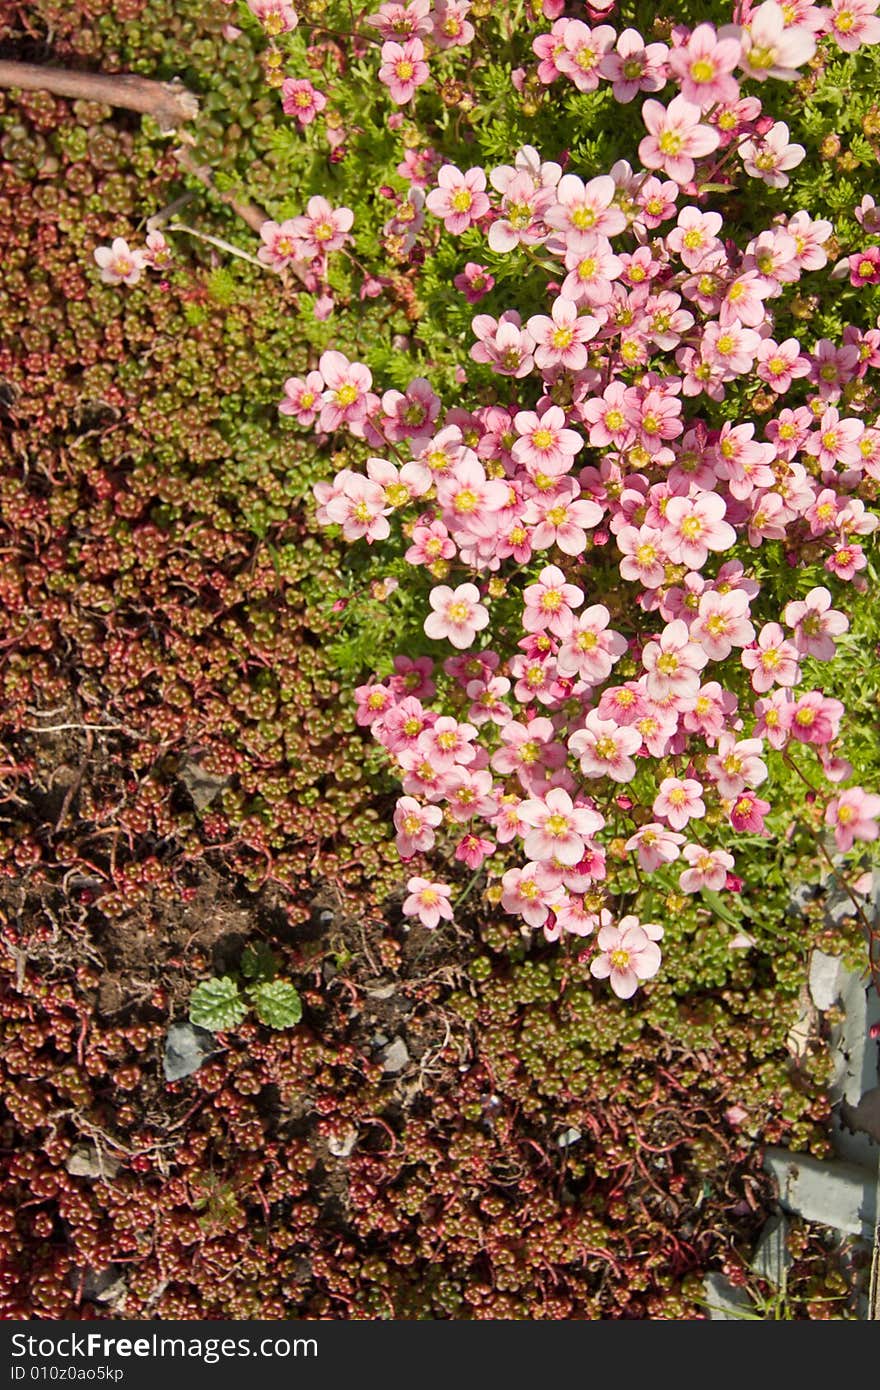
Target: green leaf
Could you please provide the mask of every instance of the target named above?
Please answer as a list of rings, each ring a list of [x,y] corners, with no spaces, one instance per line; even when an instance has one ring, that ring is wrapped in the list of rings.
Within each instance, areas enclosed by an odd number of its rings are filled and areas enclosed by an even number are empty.
[[[302,1014],[302,1006],[299,994],[292,984],[278,980],[261,983],[255,986],[251,992],[257,1014],[261,1021],[271,1028],[280,1029],[292,1027],[300,1021]]]
[[[227,975],[200,984],[194,989],[190,999],[189,1021],[195,1026],[203,1027],[214,1032],[227,1030],[236,1027],[245,1017],[247,1009],[240,996],[236,981]]]

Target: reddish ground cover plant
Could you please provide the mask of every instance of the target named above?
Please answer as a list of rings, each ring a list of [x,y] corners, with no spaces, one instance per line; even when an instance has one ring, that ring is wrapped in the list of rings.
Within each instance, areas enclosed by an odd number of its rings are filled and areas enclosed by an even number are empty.
[[[784,1044],[813,943],[862,957],[858,922],[826,929],[820,897],[804,916],[786,918],[791,863],[814,875],[823,805],[804,800],[790,837],[773,844],[759,879],[719,903],[673,883],[655,905],[665,927],[665,967],[631,1005],[621,1005],[582,960],[576,931],[556,943],[526,936],[467,885],[487,860],[479,834],[462,846],[453,924],[425,896],[426,876],[400,866],[393,830],[421,855],[436,818],[402,804],[359,719],[354,687],[378,650],[383,678],[417,672],[422,655],[393,667],[400,629],[419,632],[428,611],[385,564],[326,538],[309,497],[314,483],[351,462],[341,419],[328,418],[316,449],[307,394],[359,386],[337,378],[344,329],[376,336],[371,370],[392,372],[387,435],[408,438],[409,409],[432,413],[436,392],[409,385],[412,353],[393,346],[394,335],[430,333],[407,270],[308,288],[184,234],[138,224],[189,191],[199,199],[173,216],[260,259],[258,240],[202,184],[183,175],[169,145],[131,116],[44,96],[3,96],[0,233],[9,247],[1,299],[3,1211],[5,1317],[603,1318],[699,1315],[700,1275],[718,1266],[739,1277],[771,1196],[760,1166],[762,1144],[826,1151],[829,1063],[821,1032],[795,1061]],[[275,194],[286,151],[274,140],[274,94],[263,91],[259,34],[231,38],[225,5],[119,5],[113,15],[45,4],[14,12],[3,35],[12,57],[181,76],[203,97],[197,155],[272,212],[272,224],[311,218],[313,235],[326,210],[297,186],[296,210]],[[250,1020],[217,1037],[217,1051],[190,1079],[167,1083],[161,1050],[170,1021],[185,1017],[195,983],[237,970],[247,944],[270,943],[304,1005],[303,1023],[281,1033]],[[821,1232],[797,1226],[789,1294],[802,1317],[852,1312],[850,1283]],[[504,285],[503,246],[455,266],[463,296]],[[652,848],[678,847],[670,807],[696,807],[688,777],[657,788],[669,827]],[[287,99],[321,141],[338,128],[311,94],[309,106]],[[485,597],[454,577],[451,600],[469,605],[470,631]],[[438,923],[408,927],[408,896],[437,909]],[[460,351],[437,340],[437,361],[450,387]],[[483,730],[506,691],[479,691]],[[859,754],[858,717],[874,696],[854,687],[851,708]],[[294,418],[282,432],[275,413],[285,383]],[[840,680],[855,684],[858,651],[843,657]],[[530,831],[539,850],[548,819],[536,806]],[[460,37],[469,23],[465,7],[446,7]],[[403,478],[364,476],[385,495]],[[261,238],[277,264],[283,231]],[[622,837],[610,841],[611,863],[629,852]],[[543,798],[549,816],[571,812],[568,804]]]

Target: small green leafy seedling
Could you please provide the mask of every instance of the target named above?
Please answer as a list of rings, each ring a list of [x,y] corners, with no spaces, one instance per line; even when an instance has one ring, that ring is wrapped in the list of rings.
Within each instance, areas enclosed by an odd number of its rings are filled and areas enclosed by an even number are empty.
[[[302,1018],[302,1004],[298,992],[290,982],[277,979],[278,962],[273,952],[263,943],[247,946],[242,956],[239,976],[226,975],[201,983],[194,989],[190,998],[189,1018],[191,1023],[213,1032],[227,1031],[238,1026],[252,1008],[261,1022],[274,1029],[285,1029],[295,1026]]]

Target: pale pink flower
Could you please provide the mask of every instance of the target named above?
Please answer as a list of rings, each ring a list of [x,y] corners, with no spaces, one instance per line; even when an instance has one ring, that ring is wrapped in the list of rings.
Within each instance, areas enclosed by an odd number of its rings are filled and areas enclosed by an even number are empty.
[[[298,17],[293,6],[284,0],[247,0],[248,8],[261,24],[266,34],[272,38],[293,30],[298,25]]]
[[[502,877],[502,893],[501,904],[505,911],[522,917],[528,926],[536,929],[547,921],[552,905],[562,897],[561,889],[551,890],[542,883],[540,867],[537,863],[528,863],[522,868],[509,869]]]
[[[724,520],[726,508],[723,498],[716,493],[702,493],[694,498],[672,497],[667,504],[665,513],[666,527],[663,533],[663,543],[671,559],[698,571],[705,563],[710,551],[722,551],[731,548],[736,543],[736,534],[732,526]]]
[[[563,676],[576,676],[592,685],[598,685],[610,675],[613,665],[627,650],[627,640],[620,634],[608,628],[610,613],[604,605],[593,605],[582,612],[565,633],[557,654],[558,672]]]
[[[324,379],[318,371],[310,371],[304,379],[296,377],[288,378],[283,385],[283,397],[278,407],[280,413],[294,417],[300,425],[311,426],[322,408],[322,394],[325,388]]]
[[[646,169],[662,168],[668,176],[680,185],[688,184],[694,179],[695,159],[710,153],[719,146],[719,134],[712,126],[701,124],[701,108],[679,95],[672,100],[667,108],[651,98],[644,102],[641,115],[649,134],[639,144],[639,158]]]
[[[436,483],[437,502],[442,509],[442,519],[458,538],[459,531],[481,534],[496,530],[498,515],[505,507],[509,499],[510,485],[499,479],[487,479],[483,466],[474,454],[468,450],[449,473],[438,477]]]
[[[642,740],[641,735],[634,727],[618,726],[614,721],[601,719],[595,710],[591,710],[586,717],[584,727],[573,734],[568,743],[571,753],[579,759],[580,767],[585,776],[593,778],[608,776],[614,781],[623,783],[631,780],[635,774],[635,764],[631,755],[639,750]]]
[[[759,178],[773,188],[784,188],[789,182],[787,172],[800,164],[806,156],[806,149],[799,144],[789,143],[789,127],[783,122],[776,122],[764,136],[745,140],[737,148],[745,170],[750,176]]]
[[[458,721],[450,716],[443,715],[438,717],[419,734],[418,747],[436,768],[446,770],[456,764],[463,765],[473,763],[478,755],[473,743],[479,732],[474,725]]]
[[[569,794],[560,787],[553,787],[542,797],[526,800],[519,807],[519,819],[531,828],[526,835],[524,845],[526,855],[532,860],[557,860],[560,864],[573,865],[579,863],[583,855],[586,841],[603,827],[605,819],[592,808],[585,805],[574,805]]]
[[[479,592],[475,585],[466,582],[453,590],[447,585],[434,586],[428,598],[433,612],[425,619],[424,628],[426,635],[435,640],[448,639],[457,649],[465,649],[473,643],[477,633],[489,624],[489,611],[479,603]]]
[[[425,928],[436,929],[441,919],[452,921],[453,915],[450,899],[452,890],[449,886],[420,877],[414,876],[408,880],[407,887],[408,896],[405,898],[402,909],[405,916],[417,916]]]
[[[564,262],[567,274],[561,285],[561,295],[577,304],[584,302],[593,307],[603,307],[612,299],[613,283],[619,276],[623,268],[623,262],[614,254],[606,237],[592,233],[569,234],[565,239]]]
[[[94,258],[101,271],[101,279],[104,283],[112,285],[122,284],[133,285],[138,282],[147,263],[146,253],[139,249],[131,249],[123,238],[114,238],[110,246],[98,246],[94,252]]]
[[[808,28],[787,25],[784,7],[773,0],[765,0],[760,6],[751,12],[742,30],[742,67],[747,76],[760,81],[772,78],[794,82],[799,76],[797,69],[812,58],[816,50],[816,41]]]
[[[562,35],[563,50],[554,58],[557,70],[570,78],[580,92],[594,91],[598,85],[601,60],[614,43],[616,36],[614,29],[606,25],[600,26],[592,30],[580,20],[568,20]]]
[[[493,794],[494,783],[490,772],[482,768],[475,771],[470,767],[457,766],[448,772],[444,793],[447,804],[447,812],[455,821],[466,822],[476,816],[488,818],[495,814],[498,808],[498,798]]]
[[[811,357],[811,366],[810,379],[816,383],[822,400],[836,401],[840,396],[844,385],[856,378],[859,368],[859,348],[853,344],[839,347],[827,339],[820,339]]]
[[[744,667],[751,672],[751,687],[758,693],[766,693],[774,684],[784,687],[794,687],[800,680],[800,669],[798,663],[798,652],[795,646],[785,640],[783,629],[778,623],[768,623],[761,629],[757,644],[743,651],[741,659]]]
[[[503,698],[511,689],[511,681],[505,677],[495,676],[486,683],[477,680],[468,683],[465,691],[472,702],[468,712],[468,718],[475,726],[491,722],[501,727],[512,720],[511,709]]]
[[[394,705],[394,693],[387,685],[372,680],[354,689],[356,708],[355,720],[359,727],[367,727],[381,725],[385,716]]]
[[[706,363],[719,365],[723,372],[723,379],[728,380],[751,371],[761,340],[758,332],[741,324],[737,319],[725,325],[715,322],[707,323],[700,345],[700,353]]]
[[[801,210],[788,220],[786,230],[795,240],[795,251],[798,264],[802,270],[811,270],[820,269],[827,264],[827,255],[823,249],[824,244],[832,236],[833,228],[832,223],[825,219],[813,220],[806,211]]]
[[[644,588],[653,590],[659,588],[665,581],[668,556],[665,547],[664,535],[659,529],[648,526],[637,527],[625,526],[616,535],[617,546],[623,558],[620,563],[620,572],[623,578],[630,580],[638,580]]]
[[[409,0],[409,3],[397,3],[397,0],[389,0],[382,4],[377,12],[366,17],[366,22],[379,30],[380,36],[386,41],[402,41],[415,36],[425,36],[431,33],[431,0]]]
[[[523,592],[525,606],[522,621],[525,632],[547,631],[561,636],[566,633],[571,623],[571,610],[583,603],[584,593],[580,588],[567,582],[564,572],[556,566],[550,565],[543,568],[536,582],[526,587]]]
[[[528,375],[534,366],[534,341],[527,330],[522,329],[520,315],[514,310],[507,310],[498,321],[490,315],[477,315],[472,322],[472,329],[478,341],[470,348],[470,356],[475,361],[490,364],[497,373],[518,378]]]
[[[735,647],[746,647],[755,639],[755,630],[749,618],[749,597],[743,590],[739,589],[724,593],[710,590],[702,594],[699,600],[698,614],[690,626],[690,637],[698,642],[711,660],[716,661],[725,659]]]
[[[259,260],[278,272],[293,264],[306,264],[308,256],[296,232],[295,219],[287,219],[281,224],[269,219],[260,226],[260,236],[265,244],[259,248],[258,255]]]
[[[294,116],[303,127],[311,124],[327,105],[327,98],[321,91],[315,88],[311,82],[305,79],[294,79],[289,77],[284,79],[281,89],[282,110],[285,114]]]
[[[826,12],[825,32],[832,36],[840,49],[846,52],[853,52],[862,45],[874,45],[880,42],[880,19],[876,18],[877,0],[831,0],[830,12]]]
[[[319,195],[309,199],[305,214],[293,219],[290,225],[292,232],[306,255],[314,258],[341,249],[349,239],[348,235],[354,220],[354,212],[346,207],[333,208],[326,198]]]
[[[565,554],[575,556],[582,554],[587,546],[587,529],[596,527],[602,521],[603,511],[593,500],[580,497],[575,479],[562,478],[552,493],[546,493],[530,498],[522,514],[522,521],[531,527],[531,543],[535,550],[547,549],[554,544]]]
[[[534,360],[540,370],[557,366],[571,372],[579,372],[586,366],[588,358],[587,343],[595,337],[601,325],[600,319],[590,314],[579,315],[577,305],[569,299],[560,296],[553,300],[550,317],[539,315],[529,318],[526,327],[535,342]]]
[[[666,777],[662,781],[652,806],[653,814],[666,820],[671,828],[676,831],[682,830],[691,818],[703,818],[706,813],[706,807],[701,795],[703,789],[700,782],[691,778],[680,779],[676,777]]]
[[[414,37],[406,40],[403,45],[390,41],[383,43],[381,51],[381,66],[378,73],[379,80],[388,87],[391,98],[395,104],[402,105],[411,101],[417,88],[426,82],[430,75],[428,66],[424,59],[424,44],[420,38]]]
[[[543,241],[547,235],[543,215],[553,201],[554,193],[552,188],[536,185],[531,175],[525,171],[516,171],[510,179],[501,174],[500,180],[504,190],[502,200],[488,231],[488,244],[495,253],[503,253],[513,250],[517,245],[534,246]],[[497,170],[490,175],[494,187],[501,171]]]
[[[406,551],[404,557],[409,564],[430,566],[440,560],[450,559],[456,554],[456,549],[445,525],[438,519],[427,525],[415,525],[411,538],[412,543]]]
[[[607,175],[596,176],[586,184],[576,175],[566,174],[559,181],[555,189],[555,199],[547,210],[545,218],[547,225],[569,235],[588,233],[609,237],[624,230],[627,218],[614,202],[616,189],[613,179]]]
[[[640,868],[647,872],[652,872],[664,864],[674,862],[680,855],[679,846],[685,842],[685,836],[670,830],[658,823],[651,823],[642,827],[625,843],[626,851],[636,852]]]
[[[393,819],[396,831],[396,845],[401,858],[405,860],[411,858],[417,853],[427,852],[433,847],[435,840],[434,828],[441,824],[443,816],[442,810],[436,805],[421,806],[413,797],[403,796],[398,799]]]
[[[654,924],[641,924],[634,914],[622,918],[617,926],[607,925],[600,928],[597,939],[600,953],[590,961],[591,974],[598,979],[609,979],[612,990],[619,998],[628,999],[635,993],[640,982],[655,977],[661,965],[661,952],[656,942],[663,935],[662,928]]]
[[[615,98],[620,104],[627,104],[640,92],[656,92],[662,89],[666,80],[666,62],[669,51],[664,43],[650,43],[646,45],[640,33],[635,29],[627,28],[619,35],[614,50],[607,51],[599,63],[599,74],[613,83],[612,91]]]
[[[346,470],[347,475],[341,492],[326,503],[325,511],[328,521],[341,525],[343,537],[351,542],[364,537],[369,545],[378,540],[386,539],[391,532],[387,516],[391,509],[387,506],[383,488],[372,480]]]
[[[159,230],[155,229],[148,232],[145,241],[144,259],[146,264],[152,269],[160,271],[166,270],[171,264],[173,260],[173,253],[164,235]]]
[[[695,270],[708,254],[715,251],[719,244],[718,234],[722,227],[723,219],[719,213],[710,211],[705,212],[691,206],[680,209],[675,227],[666,236],[666,247],[677,254],[688,269]]]
[[[747,787],[755,788],[763,783],[768,775],[766,764],[760,756],[763,750],[762,739],[754,738],[737,741],[734,734],[724,732],[719,739],[716,753],[707,757],[706,766],[708,774],[715,780],[719,793],[724,797],[734,797]]]
[[[708,850],[696,844],[686,844],[682,852],[690,867],[679,875],[679,886],[684,893],[695,893],[705,889],[718,892],[725,888],[728,873],[734,866],[734,859],[732,855],[722,850]]]
[[[556,476],[567,473],[571,468],[574,457],[583,447],[583,440],[577,432],[566,428],[565,412],[560,406],[550,405],[540,416],[534,411],[520,411],[514,417],[514,426],[519,436],[511,451],[514,462],[523,465],[533,476],[539,473],[549,476]]]
[[[809,374],[810,366],[808,358],[801,353],[799,341],[795,338],[789,338],[780,343],[769,337],[758,346],[756,375],[780,395],[787,393],[793,381]]]
[[[786,605],[783,615],[786,625],[793,630],[795,646],[801,655],[809,655],[824,661],[833,659],[836,650],[834,639],[849,630],[849,621],[845,615],[831,607],[832,598],[828,590],[821,586],[810,590],[803,601],[792,601]]]
[[[829,802],[824,816],[825,824],[833,828],[837,848],[845,854],[852,848],[854,840],[873,841],[878,838],[878,826],[877,821],[880,816],[880,796],[866,793],[861,786],[849,787]]]
[[[479,263],[467,262],[463,271],[453,279],[453,283],[465,296],[468,303],[472,304],[477,302],[490,292],[495,283],[494,277],[490,274],[487,268]]]
[[[550,719],[539,717],[526,724],[513,720],[503,726],[500,736],[501,744],[491,756],[491,765],[494,770],[504,775],[515,772],[520,783],[526,791],[530,789],[540,771],[551,772],[565,765],[566,757],[565,748],[555,740],[555,732]]]
[[[475,33],[474,26],[466,17],[471,7],[470,0],[436,0],[432,16],[432,38],[438,49],[444,50],[456,46],[465,46],[471,42]]]
[[[772,691],[765,699],[756,700],[754,708],[756,722],[754,731],[756,736],[766,740],[770,747],[776,749],[783,748],[788,742],[794,705],[790,695],[786,689]]]
[[[864,425],[861,420],[853,418],[841,418],[836,408],[829,405],[822,414],[817,432],[810,435],[805,444],[805,452],[817,458],[819,464],[825,470],[833,469],[837,464],[847,467],[859,466],[861,459],[859,441],[864,431]]]
[[[705,112],[716,103],[733,103],[739,98],[739,86],[732,74],[741,60],[742,47],[738,37],[731,36],[723,29],[719,35],[711,23],[701,23],[690,33],[687,43],[669,50],[668,63],[671,77],[679,83],[682,96]]]
[[[479,869],[486,857],[490,855],[495,848],[494,842],[490,840],[472,833],[465,835],[457,845],[454,851],[454,858],[463,863],[472,871]]]
[[[319,360],[319,370],[325,384],[319,425],[322,430],[335,431],[344,423],[356,433],[363,433],[363,422],[367,412],[368,396],[372,382],[372,375],[364,364],[351,362],[340,352],[332,349],[324,352]]]
[[[426,208],[436,216],[443,219],[446,230],[457,236],[489,212],[490,204],[486,191],[486,175],[482,168],[474,167],[463,173],[454,165],[446,164],[437,173],[437,187],[426,196]]]

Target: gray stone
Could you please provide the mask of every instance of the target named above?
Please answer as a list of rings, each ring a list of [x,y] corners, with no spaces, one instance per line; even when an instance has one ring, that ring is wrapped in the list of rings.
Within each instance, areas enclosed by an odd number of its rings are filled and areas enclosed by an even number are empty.
[[[382,1060],[383,1070],[387,1073],[393,1074],[402,1071],[409,1062],[409,1052],[404,1039],[397,1037],[389,1044],[384,1051]]]
[[[348,1126],[340,1135],[334,1135],[328,1138],[328,1150],[335,1158],[346,1158],[351,1155],[358,1138],[358,1130],[352,1126]]]
[[[811,953],[809,972],[809,989],[813,1003],[818,1010],[824,1012],[835,1006],[840,994],[841,961],[839,957],[829,955],[817,949]]]
[[[788,1223],[784,1215],[780,1214],[770,1218],[764,1226],[755,1251],[751,1266],[752,1271],[759,1277],[767,1281],[776,1289],[783,1288],[788,1271],[792,1267],[793,1260],[787,1245]]]
[[[558,1139],[557,1143],[560,1148],[567,1148],[579,1142],[582,1137],[582,1131],[575,1127],[568,1127]]]
[[[171,1026],[167,1032],[163,1060],[163,1069],[166,1080],[172,1082],[186,1077],[198,1071],[206,1059],[218,1050],[213,1034],[206,1030],[188,1023],[178,1023]]]
[[[85,1270],[82,1280],[82,1293],[84,1298],[90,1301],[112,1306],[117,1311],[122,1310],[127,1294],[127,1286],[122,1274],[122,1266],[111,1265],[104,1270],[96,1271],[89,1268]]]
[[[200,812],[206,809],[216,797],[229,783],[229,777],[215,775],[208,772],[194,759],[184,758],[181,763],[178,772],[179,780],[183,783],[191,798],[195,809]]]
[[[872,1236],[876,1219],[877,1189],[877,1173],[842,1160],[820,1161],[808,1155],[794,1154],[784,1149],[771,1147],[765,1151],[764,1166],[777,1181],[780,1204],[786,1211],[855,1236]]]
[[[710,1320],[740,1320],[754,1316],[754,1308],[745,1290],[732,1284],[721,1274],[713,1272],[707,1275],[704,1283],[705,1297]]]
[[[73,1176],[95,1179],[113,1179],[119,1171],[119,1162],[92,1144],[79,1144],[71,1152],[66,1163],[66,1171]]]

